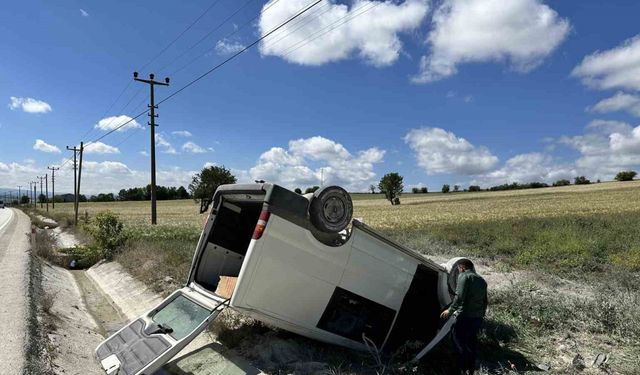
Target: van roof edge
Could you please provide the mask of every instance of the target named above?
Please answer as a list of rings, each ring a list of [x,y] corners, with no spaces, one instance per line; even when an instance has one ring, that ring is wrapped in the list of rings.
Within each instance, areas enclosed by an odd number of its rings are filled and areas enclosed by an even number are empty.
[[[365,232],[395,248],[419,261],[424,265],[433,269],[437,271],[446,271],[446,269],[439,264],[428,258],[423,255],[415,250],[414,250],[394,241],[379,233],[364,223],[356,219],[352,220],[353,226]]]

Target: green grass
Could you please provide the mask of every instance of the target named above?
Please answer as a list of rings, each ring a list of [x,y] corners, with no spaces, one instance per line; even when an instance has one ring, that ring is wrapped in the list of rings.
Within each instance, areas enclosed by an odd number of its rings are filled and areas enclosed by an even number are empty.
[[[613,266],[632,271],[640,271],[640,237],[637,232],[640,227],[640,212],[629,212],[617,214],[600,214],[588,216],[574,215],[555,217],[508,220],[474,221],[457,224],[431,224],[417,230],[406,230],[400,233],[392,230],[384,231],[389,235],[409,244],[419,251],[429,254],[433,253],[433,239],[463,249],[463,253],[480,257],[506,260],[512,265],[520,268],[543,269],[553,272],[558,272],[574,269],[582,271],[604,271]]]

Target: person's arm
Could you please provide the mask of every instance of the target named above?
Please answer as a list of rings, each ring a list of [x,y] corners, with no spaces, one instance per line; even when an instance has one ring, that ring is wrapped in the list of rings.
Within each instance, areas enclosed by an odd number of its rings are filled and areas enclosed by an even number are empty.
[[[458,277],[458,281],[456,289],[456,295],[453,301],[448,310],[449,314],[453,314],[456,311],[460,310],[462,307],[466,297],[467,285],[467,278],[463,273]]]

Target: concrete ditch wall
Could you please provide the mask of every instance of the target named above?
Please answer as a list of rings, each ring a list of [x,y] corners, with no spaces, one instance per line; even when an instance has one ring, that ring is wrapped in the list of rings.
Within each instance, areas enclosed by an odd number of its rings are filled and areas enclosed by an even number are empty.
[[[246,361],[222,347],[208,331],[204,331],[163,368],[156,374],[182,374],[186,373],[201,374],[237,375],[246,374],[260,374],[261,372]],[[117,262],[100,262],[86,271],[88,278],[103,292],[105,296],[128,320],[132,320],[148,311],[162,301],[161,296],[153,292],[143,283],[132,276]]]

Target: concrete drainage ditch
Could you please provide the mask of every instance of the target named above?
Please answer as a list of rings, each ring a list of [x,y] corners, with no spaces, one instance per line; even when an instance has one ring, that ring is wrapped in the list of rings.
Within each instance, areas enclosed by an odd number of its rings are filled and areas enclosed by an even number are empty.
[[[70,270],[43,262],[42,271],[43,288],[51,303],[48,313],[53,321],[46,332],[52,352],[53,369],[56,374],[99,374],[103,373],[94,357],[94,350],[101,341],[118,330],[126,323],[160,302],[162,298],[130,275],[117,262],[101,262],[86,270]],[[246,361],[227,350],[205,331],[156,374],[211,374],[228,375],[257,374],[262,373]],[[72,235],[59,230],[54,233],[59,246],[69,244]],[[59,241],[61,236],[65,236],[65,241]]]

